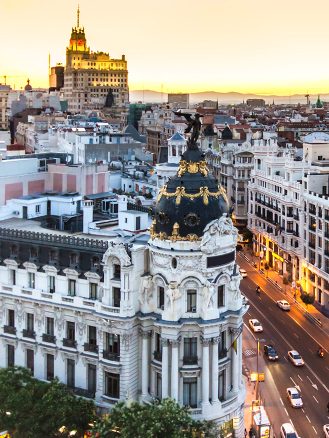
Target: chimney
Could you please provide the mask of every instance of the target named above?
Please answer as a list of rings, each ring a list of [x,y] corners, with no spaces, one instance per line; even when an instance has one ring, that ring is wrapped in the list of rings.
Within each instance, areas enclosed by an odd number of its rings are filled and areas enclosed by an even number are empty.
[[[83,216],[83,232],[84,234],[88,234],[89,230],[89,226],[92,221],[93,223],[93,205],[94,205],[93,201],[89,200],[83,200],[82,202]]]

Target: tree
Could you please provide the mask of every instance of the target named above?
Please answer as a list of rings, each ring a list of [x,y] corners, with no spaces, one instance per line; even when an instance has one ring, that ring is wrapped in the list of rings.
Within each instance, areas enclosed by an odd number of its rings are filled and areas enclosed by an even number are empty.
[[[29,370],[19,367],[9,367],[11,368],[0,369],[0,430],[9,430],[14,438],[42,438],[46,437],[50,438],[60,436],[64,437],[65,433],[61,434],[57,431],[60,427],[65,426],[67,431],[77,430],[77,436],[82,436],[84,431],[88,429],[88,424],[95,419],[93,403],[84,399],[75,397],[67,388],[56,379],[50,383],[42,382],[34,378],[31,374]]]
[[[301,299],[306,305],[311,304],[313,304],[315,300],[315,296],[307,293],[306,292],[302,292],[301,295]]]
[[[137,438],[183,438],[202,437],[212,438],[218,436],[218,429],[215,423],[210,421],[196,421],[192,419],[186,407],[180,407],[173,399],[165,399],[159,402],[154,402],[150,404],[145,404],[133,403],[129,406],[122,403],[117,404],[113,409],[110,414],[98,420],[90,432],[90,436],[94,438],[115,438],[117,437],[128,438],[132,437]]]

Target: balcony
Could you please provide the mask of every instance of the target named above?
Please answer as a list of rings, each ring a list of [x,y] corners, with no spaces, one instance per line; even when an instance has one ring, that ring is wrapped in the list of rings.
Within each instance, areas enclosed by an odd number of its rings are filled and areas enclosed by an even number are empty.
[[[75,340],[67,338],[63,338],[63,345],[64,347],[75,348],[77,347],[77,342]]]
[[[183,365],[197,365],[198,363],[198,357],[196,356],[184,356],[183,359]]]
[[[84,346],[84,351],[86,351],[90,352],[95,353],[97,354],[98,352],[98,346],[96,344],[90,343],[85,343]]]
[[[35,339],[35,335],[36,336],[34,331],[32,330],[27,329],[23,329],[23,337],[25,337]]]
[[[4,328],[4,333],[15,335],[16,335],[16,333],[17,329],[15,327],[7,325],[5,325]]]
[[[54,335],[43,333],[42,335],[42,339],[44,342],[51,343],[55,344],[56,342],[56,337]]]
[[[72,388],[71,389],[75,395],[80,396],[85,398],[89,398],[91,399],[95,398],[95,392],[88,391],[87,389],[76,387]]]
[[[162,361],[162,352],[160,351],[154,351],[154,360],[156,360],[160,362]]]
[[[103,358],[107,360],[119,362],[120,361],[120,357],[119,353],[115,353],[107,351],[103,351]]]

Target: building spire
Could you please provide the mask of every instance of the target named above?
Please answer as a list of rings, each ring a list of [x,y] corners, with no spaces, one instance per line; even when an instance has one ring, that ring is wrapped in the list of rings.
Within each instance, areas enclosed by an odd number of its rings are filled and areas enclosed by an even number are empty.
[[[78,3],[77,16],[77,28],[81,27],[79,25],[80,11],[79,5]]]

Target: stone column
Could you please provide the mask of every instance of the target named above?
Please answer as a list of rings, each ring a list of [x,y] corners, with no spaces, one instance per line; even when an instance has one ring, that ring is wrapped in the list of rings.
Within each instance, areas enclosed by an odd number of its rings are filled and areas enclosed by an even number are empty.
[[[202,336],[201,340],[202,344],[202,395],[202,404],[209,404],[209,346],[211,339],[203,338]]]
[[[162,399],[164,399],[168,397],[168,371],[169,373],[168,364],[168,339],[164,338],[161,339],[162,345]]]
[[[148,387],[149,389],[149,342],[148,340],[150,337],[151,332],[146,332],[142,331],[140,332],[142,339],[142,397],[147,397],[149,394]]]
[[[171,398],[175,399],[178,403],[179,385],[179,373],[178,366],[179,354],[178,349],[180,341],[180,337],[176,340],[171,340],[169,341],[172,347],[172,354],[171,359],[172,357],[171,366]]]
[[[218,337],[217,337],[212,339],[212,345],[213,343],[212,352],[212,367],[211,371],[212,389],[211,400],[212,398],[212,403],[215,403],[219,401],[218,398],[218,346],[220,338]]]

